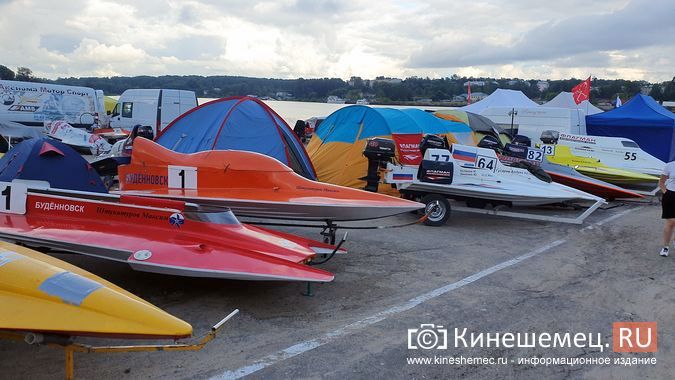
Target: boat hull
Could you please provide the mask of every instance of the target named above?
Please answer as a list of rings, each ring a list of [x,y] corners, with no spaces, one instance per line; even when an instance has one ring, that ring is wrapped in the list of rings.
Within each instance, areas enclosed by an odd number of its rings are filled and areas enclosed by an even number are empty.
[[[659,178],[655,176],[634,171],[612,167],[606,165],[597,159],[574,155],[569,147],[564,145],[559,145],[555,147],[554,154],[546,157],[552,163],[567,166],[573,168],[580,173],[593,178],[628,189],[649,191],[654,190],[657,186]]]
[[[188,323],[172,316],[128,292],[92,274],[65,262],[29,249],[0,241],[0,305],[0,330],[17,331],[25,331],[72,336],[99,336],[125,338],[183,338],[191,336],[192,328]]]
[[[223,193],[227,194],[226,189],[222,192],[213,191],[213,196],[204,196],[205,191],[194,192],[190,191],[170,190],[168,191],[123,191],[117,193],[122,194],[179,200],[197,204],[204,210],[216,211],[225,208],[230,208],[237,216],[279,219],[313,221],[351,221],[375,219],[412,211],[419,209],[417,205],[390,206],[380,205],[369,205],[365,202],[361,203],[331,203],[329,199],[324,202],[304,203],[301,199],[293,202],[285,202],[243,199],[243,197],[233,198],[222,198],[217,196]]]
[[[562,203],[575,200],[594,200],[592,199],[585,199],[576,194],[567,192],[545,195],[540,192],[531,192],[521,191],[517,193],[506,188],[495,188],[467,183],[465,184],[455,184],[450,186],[419,182],[416,181],[408,185],[398,187],[403,191],[413,192],[445,194],[453,198],[472,200],[490,201],[508,204],[514,206],[537,206],[551,204]]]
[[[597,179],[580,174],[572,168],[565,166],[548,163],[542,163],[542,168],[555,182],[610,200],[624,198],[644,198],[639,194]]]
[[[574,169],[568,166],[550,163],[545,159],[540,163],[517,157],[498,155],[501,162],[507,165],[512,165],[518,162],[528,162],[533,165],[537,165],[551,177],[553,181],[609,200],[620,198],[642,198],[643,196],[639,194],[609,183],[590,177],[581,174]]]
[[[658,182],[658,177],[639,173],[628,172],[620,169],[604,168],[577,166],[574,168],[581,173],[590,177],[616,185],[628,189],[642,191],[651,191],[657,188]]]
[[[306,265],[316,256],[315,249],[331,249],[330,245],[299,237],[239,223],[231,213],[196,213],[182,210],[183,202],[173,202],[167,207],[156,207],[162,201],[133,197],[113,197],[109,201],[99,194],[90,194],[90,199],[81,194],[63,195],[69,193],[62,190],[54,194],[44,191],[27,193],[25,214],[4,214],[0,222],[0,237],[25,244],[69,251],[129,264],[135,270],[186,276],[244,280],[329,282],[334,279],[331,273]]]
[[[238,216],[317,221],[346,221],[375,219],[417,210],[425,206],[419,203],[376,193],[312,181],[298,175],[282,163],[270,157],[258,153],[234,151],[211,151],[192,154],[183,154],[170,151],[146,139],[136,139],[130,164],[119,166],[120,194],[185,200],[210,209],[228,207]],[[182,170],[181,175],[190,177],[187,182],[184,177],[175,180],[176,170]],[[179,169],[174,169],[179,162]]]
[[[600,199],[593,195],[561,184],[545,182],[537,178],[525,169],[507,166],[500,161],[493,150],[452,144],[453,151],[438,149],[430,149],[425,152],[425,162],[438,162],[438,158],[446,158],[445,162],[453,165],[445,167],[448,173],[443,174],[446,183],[430,179],[424,180],[420,179],[421,169],[416,166],[402,166],[389,164],[385,182],[396,184],[397,188],[404,192],[430,193],[443,194],[452,198],[466,199],[509,204],[515,206],[535,206],[573,201],[589,201],[596,202]],[[429,160],[432,156],[437,160]],[[487,166],[480,165],[488,162]]]
[[[560,133],[556,146],[564,146],[568,147],[572,155],[584,157],[598,160],[609,167],[626,170],[643,174],[658,176],[662,174],[665,166],[664,162],[644,151],[632,140],[620,137],[595,136],[577,135]]]

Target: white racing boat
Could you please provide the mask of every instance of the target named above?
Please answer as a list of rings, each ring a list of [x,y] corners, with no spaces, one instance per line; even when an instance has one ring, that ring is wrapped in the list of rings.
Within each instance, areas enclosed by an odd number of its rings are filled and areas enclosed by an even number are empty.
[[[493,150],[489,149],[453,144],[450,149],[426,149],[421,166],[399,165],[388,163],[385,178],[386,183],[395,184],[404,196],[414,199],[419,199],[427,205],[427,212],[431,211],[428,206],[449,208],[448,198],[466,202],[469,207],[483,209],[486,205],[499,206],[534,206],[564,203],[575,201],[590,202],[594,203],[583,215],[583,219],[575,218],[571,223],[579,223],[605,201],[601,198],[573,188],[553,182],[546,182],[536,177],[527,170],[502,164]],[[431,216],[428,224],[437,225],[443,224],[448,219],[446,215]],[[548,218],[537,215],[537,220],[567,221],[559,218]]]
[[[88,132],[81,128],[76,128],[64,121],[44,121],[44,133],[48,136],[70,146],[80,152],[86,154],[91,154],[95,156],[101,154],[109,153],[112,146],[102,137],[97,134]]]

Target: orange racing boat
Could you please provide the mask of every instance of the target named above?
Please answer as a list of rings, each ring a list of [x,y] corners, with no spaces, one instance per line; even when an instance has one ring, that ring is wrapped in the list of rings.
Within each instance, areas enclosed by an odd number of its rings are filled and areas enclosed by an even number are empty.
[[[119,166],[120,194],[167,198],[195,203],[204,208],[216,208],[229,207],[238,216],[259,217],[280,219],[322,221],[348,221],[380,218],[421,209],[425,205],[415,202],[380,194],[309,180],[295,173],[287,166],[275,159],[258,153],[231,150],[225,151],[208,151],[191,154],[184,154],[171,151],[147,139],[136,138],[130,164]]]

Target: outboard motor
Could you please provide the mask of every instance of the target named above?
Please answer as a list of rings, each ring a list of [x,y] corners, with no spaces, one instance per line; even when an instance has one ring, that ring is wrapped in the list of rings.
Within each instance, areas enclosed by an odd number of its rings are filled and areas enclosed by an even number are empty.
[[[427,149],[431,148],[438,149],[449,149],[449,143],[446,137],[441,137],[436,135],[430,134],[426,134],[422,139],[419,146],[422,156],[424,156]]]
[[[135,138],[136,137],[142,137],[150,140],[154,140],[154,134],[153,130],[151,126],[146,125],[144,126],[139,126],[137,129]]]
[[[303,142],[305,141],[306,134],[305,129],[306,131],[306,125],[305,121],[301,120],[297,120],[293,130],[297,137]]]
[[[125,156],[130,156],[133,144],[134,139],[137,137],[141,137],[146,138],[150,140],[154,140],[154,133],[152,127],[145,125],[145,126],[138,124],[133,127],[128,137],[123,141],[120,155]]]
[[[554,130],[547,130],[542,132],[540,139],[544,144],[556,144],[559,138],[559,132]]]
[[[521,146],[530,147],[531,147],[531,140],[529,137],[522,135],[516,135],[512,138],[511,142],[512,144]]]
[[[150,140],[154,140],[154,129],[150,126],[137,124],[132,129],[129,135],[126,139],[116,142],[113,146],[109,154],[100,157],[89,164],[103,177],[107,178],[103,181],[109,184],[108,189],[113,182],[111,178],[118,174],[118,166],[129,164],[132,152],[133,142],[137,137],[142,137]]]
[[[505,145],[504,150],[504,154],[508,156],[513,157],[524,159],[528,158],[527,157],[528,146],[519,145],[519,144],[510,143]]]
[[[423,160],[418,171],[417,177],[421,182],[425,182],[450,185],[453,180],[454,166],[453,162],[436,161],[430,160]]]
[[[366,191],[377,192],[380,180],[379,171],[380,167],[386,167],[386,163],[391,162],[395,156],[396,148],[393,140],[381,138],[372,138],[367,141],[363,154],[368,160],[368,169],[367,176],[359,179],[365,180],[367,184],[365,188]]]
[[[485,135],[480,141],[477,146],[481,148],[484,148],[493,150],[496,152],[500,152],[502,148],[502,146],[500,140],[494,136],[490,135]]]

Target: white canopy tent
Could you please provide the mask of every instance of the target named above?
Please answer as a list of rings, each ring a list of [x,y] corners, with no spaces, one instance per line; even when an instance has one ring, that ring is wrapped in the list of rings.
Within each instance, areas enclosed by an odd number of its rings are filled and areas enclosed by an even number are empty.
[[[462,110],[474,113],[479,114],[484,110],[490,107],[536,107],[539,105],[533,101],[520,91],[516,90],[498,89],[497,90],[484,99],[473,104],[468,105],[461,108]]]
[[[579,104],[576,104],[574,100],[571,92],[561,92],[554,98],[548,102],[540,106],[543,107],[552,107],[561,108],[576,109],[584,111],[586,115],[591,115],[604,112],[604,111],[598,108],[593,105],[587,100],[585,100]]]

